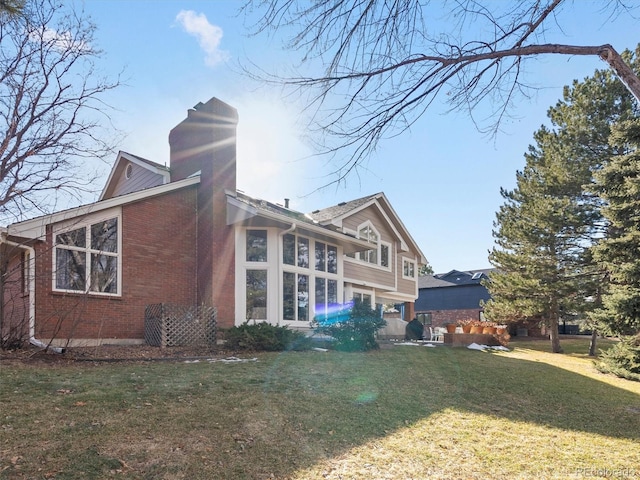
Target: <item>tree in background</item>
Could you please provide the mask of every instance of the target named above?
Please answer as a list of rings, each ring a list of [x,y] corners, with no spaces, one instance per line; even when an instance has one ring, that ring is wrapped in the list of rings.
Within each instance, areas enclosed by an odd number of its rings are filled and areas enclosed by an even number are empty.
[[[0,27],[0,218],[19,220],[32,213],[42,213],[58,199],[76,195],[90,187],[92,178],[88,162],[112,152],[105,125],[109,125],[108,106],[102,101],[104,94],[118,86],[119,80],[111,81],[102,77],[96,69],[96,61],[100,55],[94,44],[94,24],[81,12],[75,11],[53,0],[3,1],[3,9],[9,12],[19,8],[20,14],[10,15],[3,12]]]
[[[83,13],[54,0],[5,0],[0,6],[0,222],[23,219],[31,214],[46,213],[58,200],[76,197],[91,187],[93,176],[89,163],[112,152],[108,131],[111,126],[107,112],[109,107],[103,100],[105,94],[119,85],[119,79],[111,81],[102,77],[96,69],[96,62],[100,54],[93,43],[95,27]],[[25,332],[24,327],[8,333],[5,318],[13,312],[22,317],[22,325],[28,325],[25,308],[14,308],[24,300],[21,289],[11,282],[18,282],[25,265],[38,259],[25,259],[11,270],[8,263],[17,245],[2,239],[0,247],[0,347],[16,344]]]
[[[623,376],[640,380],[640,118],[621,122],[615,126],[611,138],[612,145],[624,151],[623,155],[614,156],[611,160],[601,171],[596,173],[597,191],[606,203],[602,211],[608,222],[607,235],[593,249],[595,259],[607,273],[608,281],[602,296],[602,308],[593,313],[600,323],[606,325],[610,333],[621,337],[621,342],[602,356],[600,366],[604,370]]]
[[[433,275],[434,273],[433,267],[428,263],[421,265],[418,271],[418,275],[420,276]]]
[[[0,0],[0,19],[3,14],[15,15],[21,12],[24,4],[24,0]]]
[[[558,333],[558,322],[563,315],[584,313],[593,308],[604,276],[602,271],[593,264],[589,247],[604,233],[604,224],[600,212],[602,200],[587,188],[593,183],[593,174],[620,151],[607,143],[611,127],[616,122],[634,118],[637,112],[637,105],[625,86],[607,70],[599,70],[591,77],[565,88],[563,99],[547,112],[554,129],[541,128],[534,136],[537,145],[529,149],[524,170],[517,173],[517,187],[512,191],[501,190],[505,203],[497,214],[494,233],[497,245],[490,254],[490,261],[497,268],[487,286],[493,298],[485,307],[485,315],[498,321],[512,321],[525,318],[538,319],[549,327],[553,352],[561,351]],[[638,71],[637,55],[625,51],[625,59]]]
[[[522,2],[418,2],[413,0],[383,1],[322,0],[313,2],[297,0],[246,0],[245,9],[251,12],[259,10],[261,21],[253,27],[256,32],[274,31],[292,32],[288,46],[302,54],[302,64],[321,58],[325,69],[305,77],[286,78],[271,76],[271,80],[310,93],[310,107],[318,135],[327,141],[320,144],[321,151],[334,154],[346,148],[350,155],[337,171],[338,182],[359,165],[384,137],[396,135],[408,129],[430,106],[438,96],[444,95],[451,109],[468,111],[470,116],[481,102],[489,105],[493,112],[489,119],[483,118],[481,130],[495,133],[519,97],[529,95],[533,90],[527,85],[524,73],[526,60],[542,55],[585,55],[604,60],[635,96],[640,100],[640,80],[611,45],[584,46],[545,43],[545,33],[551,29],[561,29],[564,15],[571,15],[571,8],[565,0],[530,0]],[[619,0],[613,0],[603,5],[600,13],[604,24],[615,25],[612,21],[618,15],[633,15],[634,6]]]

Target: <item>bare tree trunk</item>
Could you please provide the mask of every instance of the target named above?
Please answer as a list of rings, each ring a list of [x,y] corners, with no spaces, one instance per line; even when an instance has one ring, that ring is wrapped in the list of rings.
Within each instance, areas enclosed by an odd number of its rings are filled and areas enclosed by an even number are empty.
[[[589,356],[595,356],[597,337],[597,330],[594,328],[592,331],[589,350]]]
[[[560,317],[558,305],[557,301],[554,298],[551,302],[551,312],[549,316],[549,335],[551,339],[551,351],[554,353],[562,353],[562,348],[560,345],[560,333],[558,329],[558,324],[560,321]]]

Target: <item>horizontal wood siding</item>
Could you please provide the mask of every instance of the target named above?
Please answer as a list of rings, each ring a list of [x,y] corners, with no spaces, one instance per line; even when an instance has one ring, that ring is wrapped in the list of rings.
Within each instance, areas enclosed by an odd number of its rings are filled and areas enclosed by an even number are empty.
[[[363,262],[353,261],[349,258],[345,263],[345,277],[352,279],[358,279],[369,284],[384,285],[391,289],[395,288],[395,260],[396,255],[395,250],[395,240],[393,236],[393,232],[389,229],[386,221],[380,214],[377,207],[372,206],[358,212],[344,220],[343,227],[353,231],[357,231],[359,226],[369,221],[371,222],[380,235],[380,241],[390,243],[390,263],[391,269],[389,270],[367,264]]]
[[[112,196],[114,197],[142,190],[163,184],[163,177],[160,175],[138,165],[132,163],[132,173],[129,179],[126,178],[126,166],[122,171],[118,180],[113,190]]]

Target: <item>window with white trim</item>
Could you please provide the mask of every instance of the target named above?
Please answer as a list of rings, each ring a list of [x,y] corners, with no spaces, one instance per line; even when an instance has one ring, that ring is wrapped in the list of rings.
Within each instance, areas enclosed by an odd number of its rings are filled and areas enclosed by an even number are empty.
[[[403,277],[409,279],[414,279],[415,275],[416,265],[414,261],[403,259]]]
[[[267,320],[267,270],[261,269],[246,269],[246,289],[245,293],[246,297],[246,316],[247,320]]]
[[[287,321],[309,322],[316,312],[323,311],[338,303],[338,247],[330,244],[292,233],[288,233],[282,236],[282,319]]]
[[[54,290],[109,295],[120,295],[119,274],[120,257],[121,253],[119,230],[119,218],[115,217],[82,225],[76,224],[69,228],[54,233]]]
[[[382,241],[379,233],[371,223],[368,221],[358,228],[357,233],[357,237],[370,243],[375,248],[353,254],[347,254],[348,257],[354,258],[363,262],[385,268],[390,270],[391,262],[391,243]]]

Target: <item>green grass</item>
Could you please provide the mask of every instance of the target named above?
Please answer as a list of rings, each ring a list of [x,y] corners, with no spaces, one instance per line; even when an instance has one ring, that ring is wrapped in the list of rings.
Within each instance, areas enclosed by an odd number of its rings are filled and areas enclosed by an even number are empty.
[[[515,342],[513,352],[489,353],[463,349],[398,346],[369,353],[299,352],[259,354],[256,363],[181,363],[33,365],[0,364],[0,479],[47,479],[129,478],[142,479],[398,479],[571,478],[640,476],[640,384],[600,374],[586,355],[588,339],[562,341],[567,355],[548,354],[548,342]]]

